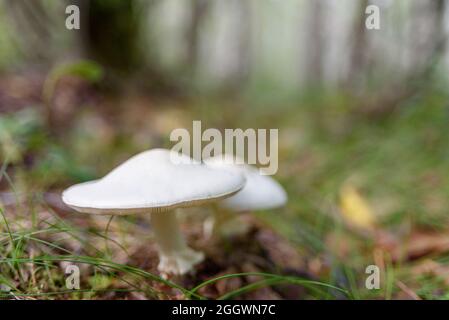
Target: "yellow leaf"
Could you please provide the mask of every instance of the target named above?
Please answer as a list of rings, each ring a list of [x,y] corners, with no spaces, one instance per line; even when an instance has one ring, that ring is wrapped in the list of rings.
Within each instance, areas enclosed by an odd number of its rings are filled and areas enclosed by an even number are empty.
[[[340,197],[340,209],[341,213],[346,221],[351,225],[363,229],[373,229],[375,226],[375,219],[371,208],[365,199],[361,195],[356,188],[351,185],[346,184],[341,188]]]

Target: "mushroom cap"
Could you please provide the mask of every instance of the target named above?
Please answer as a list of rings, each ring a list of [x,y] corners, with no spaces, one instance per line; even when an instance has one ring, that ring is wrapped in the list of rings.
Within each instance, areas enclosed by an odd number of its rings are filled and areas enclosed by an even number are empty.
[[[166,149],[154,149],[137,154],[117,167],[101,179],[78,184],[66,189],[62,195],[62,200],[69,206],[80,212],[96,214],[108,214],[119,215],[146,212],[160,212],[182,207],[194,206],[230,196],[239,191],[245,185],[245,179],[243,175],[229,170],[217,170],[209,167],[186,156]]]
[[[245,164],[243,160],[229,155],[219,155],[207,159],[203,162],[214,168],[221,168],[229,170],[230,172],[241,173],[246,177],[246,185],[236,194],[219,202],[219,206],[235,211],[263,210],[276,208],[285,205],[287,201],[287,194],[281,185],[275,180],[268,176],[260,174],[258,169],[252,166]]]

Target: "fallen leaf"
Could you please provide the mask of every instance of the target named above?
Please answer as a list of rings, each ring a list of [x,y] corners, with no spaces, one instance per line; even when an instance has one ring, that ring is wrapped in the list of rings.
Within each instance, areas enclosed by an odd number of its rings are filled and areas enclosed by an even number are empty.
[[[276,266],[284,268],[288,268],[298,270],[305,270],[305,263],[304,259],[300,256],[297,250],[283,238],[275,233],[271,230],[267,229],[262,229],[255,235],[256,239],[260,245],[266,252],[269,258]]]
[[[445,233],[434,233],[414,231],[410,237],[403,246],[399,246],[393,250],[392,255],[393,259],[396,260],[403,258],[407,260],[412,260],[432,254],[441,254],[449,251],[449,234]]]
[[[354,186],[346,184],[341,188],[340,197],[340,211],[343,217],[347,223],[351,226],[364,230],[373,230],[375,227],[375,219],[371,208],[368,203]]]

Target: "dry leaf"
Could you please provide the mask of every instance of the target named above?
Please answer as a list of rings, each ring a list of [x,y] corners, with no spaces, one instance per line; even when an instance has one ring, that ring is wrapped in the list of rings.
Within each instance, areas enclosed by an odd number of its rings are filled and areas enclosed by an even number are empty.
[[[347,184],[341,188],[340,197],[340,211],[346,222],[351,226],[364,230],[373,230],[375,226],[375,219],[370,206],[354,186]]]
[[[413,232],[407,242],[403,247],[399,247],[394,250],[392,255],[395,260],[401,257],[401,256],[409,260],[415,259],[431,254],[439,254],[449,252],[449,234],[445,233],[435,233]]]
[[[304,270],[305,266],[304,260],[295,248],[279,235],[268,229],[261,229],[256,235],[256,239],[260,245],[266,252],[269,258],[276,266],[284,268],[288,268],[296,270]]]

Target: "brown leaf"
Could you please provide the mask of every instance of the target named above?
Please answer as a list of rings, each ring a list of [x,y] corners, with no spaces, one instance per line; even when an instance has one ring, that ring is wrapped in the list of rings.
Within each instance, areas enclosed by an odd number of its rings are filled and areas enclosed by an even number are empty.
[[[298,270],[304,270],[305,266],[304,259],[299,255],[297,250],[290,245],[287,241],[276,234],[272,231],[267,229],[261,229],[256,235],[256,239],[263,249],[266,250],[271,261],[276,265],[284,268],[288,268]]]
[[[242,286],[242,277],[233,277],[231,278],[226,278],[215,282],[207,286],[203,287],[199,290],[199,293],[207,297],[218,297],[223,295],[228,292],[236,290]],[[229,274],[238,273],[239,271],[232,267],[217,274],[214,275],[210,278],[216,278],[225,275]]]
[[[280,295],[274,291],[271,287],[262,287],[255,290],[245,293],[245,299],[254,300],[277,300],[281,299]],[[245,263],[242,267],[242,272],[263,272],[254,265],[250,263]],[[254,275],[250,275],[245,277],[249,283],[255,283],[264,280],[264,277]]]
[[[395,248],[392,253],[392,256],[394,260],[400,259],[402,257],[408,260],[412,260],[432,254],[441,254],[449,251],[449,233],[440,233],[418,232],[413,232],[408,240],[404,246],[398,247]]]

